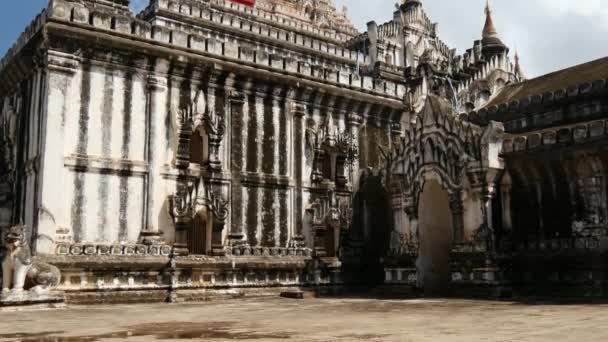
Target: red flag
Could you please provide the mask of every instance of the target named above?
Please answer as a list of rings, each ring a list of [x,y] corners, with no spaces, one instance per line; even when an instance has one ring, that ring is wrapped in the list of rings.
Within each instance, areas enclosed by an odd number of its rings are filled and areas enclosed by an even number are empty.
[[[253,7],[255,4],[255,0],[231,0],[234,2],[241,3],[239,4],[244,4],[244,5]]]

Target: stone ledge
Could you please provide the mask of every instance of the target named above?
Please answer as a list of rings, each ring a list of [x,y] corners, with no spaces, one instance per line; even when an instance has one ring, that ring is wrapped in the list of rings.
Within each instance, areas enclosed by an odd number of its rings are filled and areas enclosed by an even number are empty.
[[[65,166],[73,170],[84,172],[94,172],[126,175],[136,175],[140,176],[148,174],[148,166],[146,162],[120,159],[114,159],[96,156],[72,154],[72,155],[64,157],[64,166]]]
[[[0,296],[0,312],[5,311],[25,310],[48,309],[54,309],[63,307],[65,300],[64,293],[55,291],[47,293],[37,293],[29,291],[24,291],[19,293],[12,292],[6,293],[2,293]]]

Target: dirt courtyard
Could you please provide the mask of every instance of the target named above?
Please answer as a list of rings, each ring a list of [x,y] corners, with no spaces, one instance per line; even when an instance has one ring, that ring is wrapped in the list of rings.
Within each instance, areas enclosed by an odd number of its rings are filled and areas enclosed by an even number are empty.
[[[403,342],[434,341],[464,342],[487,341],[554,341],[608,341],[608,304],[535,304],[447,299],[417,300],[339,299],[310,299],[300,300],[277,298],[264,298],[203,303],[75,306],[53,311],[34,311],[0,312],[0,341],[41,341],[64,342],[89,341],[236,341],[368,341],[396,341]]]

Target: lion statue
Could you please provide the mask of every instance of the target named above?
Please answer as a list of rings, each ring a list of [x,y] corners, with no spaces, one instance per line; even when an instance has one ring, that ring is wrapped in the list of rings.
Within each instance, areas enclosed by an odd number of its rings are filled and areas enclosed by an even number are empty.
[[[58,268],[49,264],[39,262],[32,258],[31,251],[25,235],[26,226],[22,225],[17,225],[8,229],[2,240],[2,245],[4,248],[4,255],[2,261],[2,292],[5,293],[10,291],[17,292],[28,290],[38,293],[42,293],[50,291],[58,285],[60,281],[60,272]]]

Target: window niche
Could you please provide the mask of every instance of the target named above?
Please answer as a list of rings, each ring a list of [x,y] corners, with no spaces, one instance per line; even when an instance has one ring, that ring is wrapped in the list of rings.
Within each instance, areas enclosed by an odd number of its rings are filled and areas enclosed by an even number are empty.
[[[202,126],[200,126],[193,132],[190,147],[190,162],[199,165],[200,167],[204,167],[208,165],[209,161],[209,140],[208,136]]]

